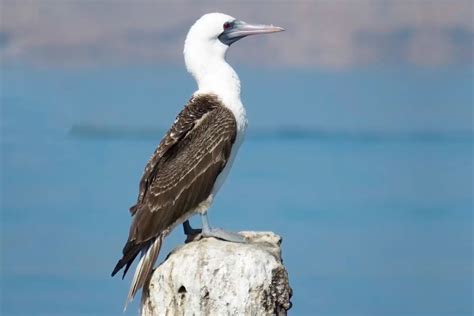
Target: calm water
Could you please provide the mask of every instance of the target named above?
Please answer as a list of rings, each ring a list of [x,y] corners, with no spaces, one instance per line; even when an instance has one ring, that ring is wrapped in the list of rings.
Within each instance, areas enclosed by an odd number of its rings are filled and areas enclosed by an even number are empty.
[[[472,315],[472,220],[473,200],[472,73],[470,69],[427,70],[377,69],[339,73],[238,69],[243,83],[243,99],[248,109],[250,129],[232,172],[211,210],[210,219],[213,224],[233,230],[272,230],[283,236],[283,254],[294,292],[292,315]],[[129,222],[128,207],[135,201],[138,181],[145,163],[167,127],[193,90],[194,84],[181,68],[134,68],[79,70],[40,70],[22,67],[4,68],[1,74],[1,159],[2,185],[1,306],[3,315],[120,315],[130,279],[110,278],[110,273],[118,258],[127,235]],[[161,257],[185,239],[178,228],[167,240]],[[134,302],[126,314],[133,315],[139,306]]]

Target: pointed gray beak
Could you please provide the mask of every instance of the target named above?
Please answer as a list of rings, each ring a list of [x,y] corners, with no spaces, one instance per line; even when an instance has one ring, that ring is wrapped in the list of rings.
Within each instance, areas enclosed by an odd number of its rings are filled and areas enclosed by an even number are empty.
[[[227,45],[230,45],[236,41],[247,36],[251,35],[264,34],[284,31],[283,28],[271,25],[267,25],[249,24],[245,22],[236,20],[227,24],[228,26],[218,37],[220,41]]]

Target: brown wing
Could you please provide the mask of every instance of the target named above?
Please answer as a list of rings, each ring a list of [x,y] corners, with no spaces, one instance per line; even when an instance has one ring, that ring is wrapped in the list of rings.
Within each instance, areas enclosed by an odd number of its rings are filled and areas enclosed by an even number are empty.
[[[154,239],[175,224],[177,220],[190,211],[195,210],[199,204],[209,197],[216,179],[225,166],[230,156],[231,149],[236,137],[236,121],[231,111],[221,105],[216,96],[200,96],[192,99],[186,107],[179,115],[173,126],[162,141],[147,165],[140,186],[140,191],[137,203],[132,209],[133,219],[129,234],[129,238],[123,250],[123,257],[118,263],[113,273],[114,274],[126,264],[125,274],[128,268],[141,249],[148,246]]]
[[[134,215],[140,205],[158,170],[157,165],[160,160],[166,153],[192,130],[198,120],[202,118],[207,113],[221,106],[220,102],[216,96],[212,95],[204,95],[202,96],[193,97],[188,104],[178,115],[172,127],[163,138],[145,167],[144,173],[140,181],[138,198],[136,204],[130,208],[131,215]]]

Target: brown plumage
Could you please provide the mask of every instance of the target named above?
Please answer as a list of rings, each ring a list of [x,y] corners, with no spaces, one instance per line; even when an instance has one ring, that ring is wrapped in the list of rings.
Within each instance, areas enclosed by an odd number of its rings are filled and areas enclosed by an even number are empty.
[[[193,97],[184,109],[180,112],[171,128],[162,140],[149,161],[140,182],[137,204],[129,208],[133,218],[129,233],[129,237],[123,250],[123,256],[118,262],[113,271],[112,276],[125,267],[123,277],[127,272],[130,266],[139,253],[142,252],[142,257],[138,265],[130,290],[128,300],[132,299],[150,276],[164,237],[168,234],[173,227],[180,224],[196,210],[201,202],[206,201],[211,194],[216,178],[224,168],[230,156],[231,150],[236,137],[236,120],[231,111],[225,107],[215,95],[208,94]]]

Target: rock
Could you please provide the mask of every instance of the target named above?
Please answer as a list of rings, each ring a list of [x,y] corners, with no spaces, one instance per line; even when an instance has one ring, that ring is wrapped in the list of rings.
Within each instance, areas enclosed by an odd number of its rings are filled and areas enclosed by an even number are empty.
[[[144,290],[142,299],[141,312],[144,316],[159,315],[284,315],[291,306],[290,300],[292,291],[289,285],[288,275],[281,258],[281,237],[271,232],[240,232],[249,243],[234,243],[223,241],[213,238],[206,238],[186,244],[175,249],[160,266],[156,268],[148,284]]]

